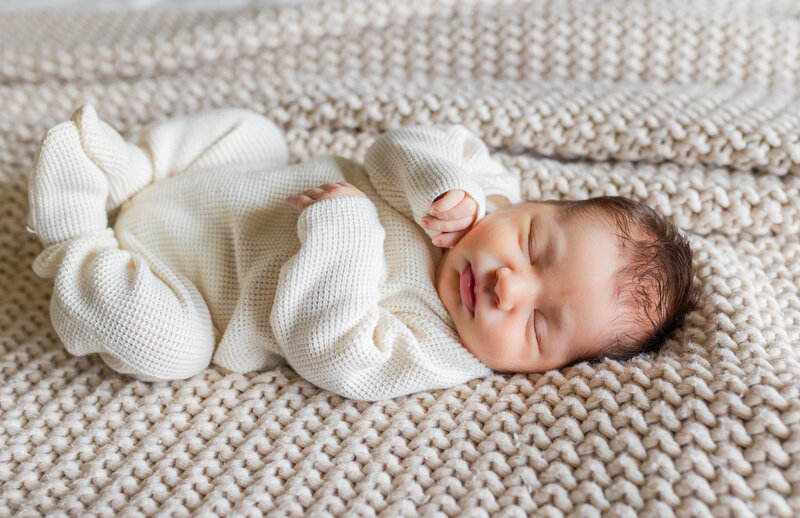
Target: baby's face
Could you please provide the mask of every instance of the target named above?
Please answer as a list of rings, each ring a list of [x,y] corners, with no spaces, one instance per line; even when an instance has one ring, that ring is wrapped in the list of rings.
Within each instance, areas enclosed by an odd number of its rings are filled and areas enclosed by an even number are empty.
[[[505,208],[489,214],[472,228],[454,247],[446,251],[437,267],[435,283],[438,293],[454,322],[463,343],[472,354],[493,370],[509,372],[539,372],[561,367],[581,358],[595,342],[609,333],[615,314],[616,289],[615,274],[623,263],[618,239],[603,219],[584,216],[566,216],[563,208],[554,204],[529,202]]]

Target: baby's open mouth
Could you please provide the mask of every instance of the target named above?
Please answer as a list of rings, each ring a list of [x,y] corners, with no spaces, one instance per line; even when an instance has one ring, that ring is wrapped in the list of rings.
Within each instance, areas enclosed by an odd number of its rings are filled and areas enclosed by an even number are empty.
[[[460,275],[460,293],[462,302],[474,318],[475,296],[475,279],[470,264],[468,263]]]

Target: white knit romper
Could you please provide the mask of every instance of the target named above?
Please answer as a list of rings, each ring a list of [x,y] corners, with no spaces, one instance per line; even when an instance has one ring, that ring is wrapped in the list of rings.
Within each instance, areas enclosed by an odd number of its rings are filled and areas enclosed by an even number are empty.
[[[499,196],[514,204],[520,200],[519,180],[492,158],[482,140],[461,126],[406,127],[384,133],[368,148],[363,165],[341,157],[325,156],[289,166],[286,142],[277,125],[256,113],[237,109],[213,110],[157,122],[127,136],[127,140],[99,118],[90,104],[46,133],[29,180],[30,224],[45,247],[32,266],[39,276],[54,280],[51,310],[52,324],[70,354],[98,353],[112,369],[148,381],[183,379],[203,371],[210,363],[240,373],[269,368],[285,362],[311,383],[346,397],[373,400],[459,384],[492,372],[460,344],[453,322],[434,290],[434,272],[441,253],[419,223],[436,197],[452,189],[465,189],[479,204],[479,220],[487,211],[487,197]],[[316,202],[300,213],[280,203],[285,197],[322,184],[347,181],[368,195],[339,197]]]

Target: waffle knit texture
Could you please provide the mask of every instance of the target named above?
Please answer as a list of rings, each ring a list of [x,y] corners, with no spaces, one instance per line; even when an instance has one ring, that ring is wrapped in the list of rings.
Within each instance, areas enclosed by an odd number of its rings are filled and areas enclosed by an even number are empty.
[[[234,12],[0,15],[0,516],[302,516],[793,517],[800,515],[800,25],[800,5],[789,0],[370,0],[343,0],[299,7]],[[485,141],[494,159],[519,178],[522,199],[578,199],[605,194],[634,197],[666,213],[691,235],[701,305],[659,351],[627,361],[584,362],[539,374],[491,374],[460,385],[371,402],[347,398],[315,386],[286,365],[240,374],[211,365],[187,380],[147,383],[116,373],[96,354],[77,357],[69,354],[50,323],[51,280],[39,278],[30,267],[43,249],[38,236],[26,232],[28,178],[43,134],[87,102],[95,105],[108,124],[128,136],[155,122],[214,108],[249,108],[274,122],[285,136],[290,165],[330,153],[360,163],[380,135],[408,125],[462,125]]]
[[[460,125],[410,126],[385,133],[367,151],[364,166],[341,157],[325,156],[289,166],[285,139],[273,122],[251,111],[231,109],[209,110],[148,125],[127,142],[111,127],[99,119],[93,105],[86,105],[46,133],[29,179],[30,223],[45,247],[32,266],[36,273],[55,282],[50,311],[53,325],[68,351],[78,356],[97,352],[115,370],[145,381],[183,379],[204,371],[210,361],[238,374],[275,366],[283,359],[305,378],[320,387],[350,398],[379,400],[424,390],[451,387],[492,372],[460,344],[453,322],[438,298],[433,279],[442,252],[430,242],[435,232],[423,229],[419,223],[435,199],[453,189],[465,190],[478,203],[477,222],[485,215],[487,194],[519,203],[519,180],[491,158],[483,141]],[[300,213],[281,204],[283,198],[323,184],[347,181],[370,196],[343,196],[314,202]],[[106,210],[119,211],[113,230],[107,226]]]

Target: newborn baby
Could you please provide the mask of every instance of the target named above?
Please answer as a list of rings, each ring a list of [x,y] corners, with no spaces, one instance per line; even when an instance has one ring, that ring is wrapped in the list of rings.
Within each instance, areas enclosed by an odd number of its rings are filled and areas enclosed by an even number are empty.
[[[624,358],[657,345],[690,308],[691,252],[685,239],[671,224],[648,207],[623,198],[595,198],[578,202],[520,202],[519,180],[491,157],[482,140],[461,126],[405,127],[382,134],[367,150],[364,165],[331,155],[288,166],[287,143],[274,123],[250,111],[234,109],[207,111],[154,123],[124,139],[87,104],[44,136],[29,182],[29,222],[45,247],[32,266],[39,276],[55,280],[50,312],[54,327],[70,354],[98,353],[112,369],[148,381],[188,378],[212,363],[239,374],[287,363],[309,382],[345,397],[374,400],[456,385],[495,372],[538,372],[601,356]]]

